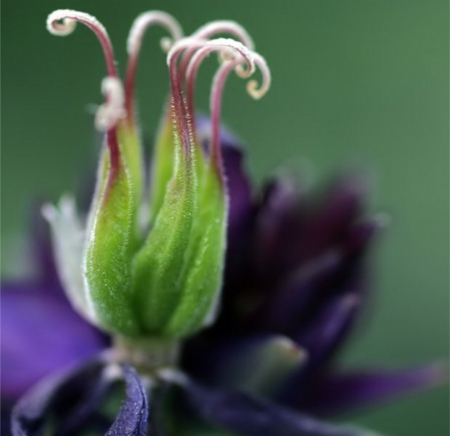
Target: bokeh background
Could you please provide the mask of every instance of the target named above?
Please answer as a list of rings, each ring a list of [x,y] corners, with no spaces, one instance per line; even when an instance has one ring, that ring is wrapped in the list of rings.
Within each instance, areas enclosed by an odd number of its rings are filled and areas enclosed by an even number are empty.
[[[365,167],[373,181],[372,210],[388,211],[393,222],[382,238],[375,257],[377,294],[369,322],[343,358],[349,364],[409,365],[447,358],[449,343],[448,328],[449,292],[449,205],[448,104],[449,10],[448,0],[161,0],[145,1],[105,0],[2,0],[2,125],[2,255],[3,276],[16,275],[28,267],[23,259],[28,211],[31,199],[37,196],[55,200],[61,193],[76,189],[87,166],[94,162],[96,152],[91,103],[101,103],[100,82],[105,73],[101,51],[91,32],[81,27],[72,36],[64,39],[50,36],[45,29],[45,16],[55,8],[82,9],[95,15],[108,27],[122,71],[125,63],[125,41],[130,24],[137,14],[146,9],[163,9],[177,16],[189,33],[209,19],[235,19],[246,26],[271,66],[274,80],[270,93],[258,103],[246,96],[243,84],[234,78],[228,82],[223,111],[225,120],[246,141],[251,172],[258,181],[284,164],[307,171],[312,181],[318,183],[346,166]],[[444,387],[350,418],[353,422],[375,428],[392,436],[448,436],[448,387]],[[155,130],[168,87],[166,65],[155,38],[164,34],[156,28],[147,35],[138,75],[138,97],[144,131],[149,135]],[[212,70],[204,67],[199,82],[199,105],[207,110],[207,96]]]

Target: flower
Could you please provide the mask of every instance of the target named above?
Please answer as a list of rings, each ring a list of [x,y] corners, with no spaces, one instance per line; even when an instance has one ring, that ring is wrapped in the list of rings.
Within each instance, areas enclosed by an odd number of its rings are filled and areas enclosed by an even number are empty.
[[[440,382],[443,368],[435,366],[397,372],[375,371],[340,373],[333,358],[354,325],[368,294],[367,252],[383,221],[365,217],[364,199],[366,195],[363,178],[348,175],[334,182],[322,198],[298,188],[289,177],[278,177],[269,182],[261,196],[255,194],[246,175],[239,141],[220,127],[220,99],[225,80],[232,71],[247,79],[258,67],[262,74],[261,86],[250,80],[247,88],[251,96],[259,99],[270,87],[270,72],[263,58],[254,51],[253,42],[244,29],[234,22],[215,21],[185,39],[177,22],[162,11],[142,14],[133,25],[128,43],[130,58],[124,88],[117,75],[112,47],[105,29],[94,17],[76,11],[62,10],[49,15],[48,29],[63,36],[73,31],[76,21],[85,24],[97,35],[105,53],[108,75],[101,85],[107,101],[97,111],[96,127],[106,132],[96,189],[87,220],[81,219],[72,199],[65,197],[57,207],[46,205],[42,211],[51,225],[56,259],[49,254],[49,238],[37,232],[40,278],[21,284],[5,284],[2,296],[2,385],[4,401],[10,404],[44,376],[50,375],[19,400],[12,415],[14,434],[38,434],[51,426],[57,434],[78,434],[88,430],[114,435],[177,434],[193,434],[213,428],[245,435],[357,435],[369,433],[360,429],[328,425],[311,416],[325,415]],[[172,96],[155,145],[149,207],[143,199],[144,183],[139,135],[134,112],[134,78],[143,32],[155,22],[167,27],[172,37],[161,42],[167,53]],[[194,117],[194,89],[196,73],[203,59],[212,52],[219,52],[221,64],[213,82],[211,101],[211,121]],[[123,397],[123,381],[126,393],[118,414],[107,412],[106,401]],[[226,32],[240,40],[210,37]],[[93,328],[91,323],[112,336],[112,348],[106,335]],[[151,209],[148,217],[140,221],[141,211]],[[63,290],[79,315],[63,299]]]

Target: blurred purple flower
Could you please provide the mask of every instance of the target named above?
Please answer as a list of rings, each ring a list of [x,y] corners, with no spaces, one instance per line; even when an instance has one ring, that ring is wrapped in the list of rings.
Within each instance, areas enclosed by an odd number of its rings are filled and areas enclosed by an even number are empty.
[[[247,435],[267,434],[262,429],[278,429],[278,434],[357,435],[350,430],[339,431],[301,414],[328,415],[363,406],[436,384],[446,376],[442,367],[436,365],[398,371],[368,370],[342,371],[336,364],[336,354],[345,342],[369,296],[368,261],[369,249],[382,224],[379,220],[365,217],[366,186],[363,178],[348,176],[337,179],[320,197],[297,188],[288,178],[276,178],[267,184],[261,196],[256,196],[244,170],[241,151],[236,138],[224,131],[222,143],[230,201],[227,263],[221,310],[217,322],[210,328],[186,342],[181,357],[181,367],[192,381],[184,384],[184,402],[204,421]],[[34,232],[33,241],[39,276],[23,283],[5,283],[2,290],[1,373],[3,406],[7,407],[41,378],[76,365],[96,355],[108,346],[108,339],[79,317],[68,304],[56,276],[47,229],[40,226]],[[36,424],[36,420],[29,416],[31,404],[39,403],[37,416],[47,410],[61,392],[61,380],[45,387],[47,401],[39,389],[19,404],[18,410],[25,410],[21,423]],[[106,395],[92,376],[92,368],[88,364],[88,369],[75,372],[87,389]],[[147,404],[137,387],[129,404]],[[208,131],[206,119],[199,119],[199,132]],[[125,417],[142,416],[133,408],[123,413]],[[264,418],[261,424],[257,418],[262,409]],[[73,374],[69,373],[68,382],[73,384]],[[317,433],[308,432],[311,424]],[[141,400],[132,402],[137,394]],[[74,413],[73,406],[67,414]]]

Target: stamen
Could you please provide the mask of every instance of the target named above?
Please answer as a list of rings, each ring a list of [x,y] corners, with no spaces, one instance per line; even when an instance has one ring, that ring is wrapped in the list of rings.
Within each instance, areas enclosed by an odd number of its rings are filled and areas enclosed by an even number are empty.
[[[221,102],[223,90],[226,80],[230,73],[234,70],[241,77],[249,77],[255,70],[255,63],[262,72],[262,80],[261,87],[254,79],[247,84],[247,91],[255,99],[260,98],[268,91],[271,81],[271,74],[266,62],[262,56],[250,50],[238,50],[240,44],[235,41],[233,46],[236,52],[228,50],[225,51],[226,56],[223,56],[224,51],[220,50],[220,44],[225,44],[221,39],[208,42],[193,55],[189,64],[186,75],[187,87],[187,99],[189,112],[193,113],[194,101],[194,92],[195,78],[200,65],[207,55],[213,51],[219,51],[224,59],[228,60],[221,65],[213,80],[210,103],[212,131],[211,140],[211,161],[217,165],[220,170],[222,167],[222,159],[220,145],[220,132]],[[247,69],[237,69],[238,65],[247,64]]]
[[[202,50],[201,59],[211,52],[216,51],[227,57],[234,58],[239,55],[247,63],[248,71],[254,71],[255,66],[251,59],[251,52],[242,44],[234,40],[221,38],[209,41],[201,40],[194,38],[184,38],[176,43],[169,52],[167,58],[172,89],[173,101],[176,117],[179,121],[180,134],[183,138],[183,143],[190,144],[190,140],[192,134],[188,120],[193,117],[193,90],[195,78],[195,74],[192,74],[192,78],[188,84],[188,98],[187,107],[183,99],[181,78],[177,71],[177,61],[180,55],[187,49]],[[196,60],[191,69],[195,70]]]
[[[220,130],[221,108],[221,103],[224,85],[230,73],[240,64],[240,60],[234,60],[222,64],[214,77],[212,87],[210,101],[211,123],[212,132],[211,133],[211,149],[210,153],[211,161],[215,163],[220,170],[222,170],[222,155],[220,147]]]
[[[207,39],[211,37],[222,33],[226,33],[234,36],[244,45],[250,50],[254,50],[254,43],[251,37],[246,30],[246,29],[236,22],[227,20],[219,20],[210,22],[199,28],[192,36],[196,38]]]
[[[190,38],[184,38],[174,44],[167,55],[167,64],[169,68],[169,73],[171,88],[172,99],[171,100],[174,119],[177,120],[177,125],[183,147],[190,147],[190,131],[187,112],[182,92],[182,87],[177,70],[177,60],[181,53],[187,48],[193,44],[200,43],[196,39]]]
[[[171,36],[161,39],[161,46],[164,51],[168,51],[175,42],[183,37],[183,33],[182,28],[176,19],[167,13],[159,11],[151,11],[139,15],[135,20],[131,28],[127,42],[127,49],[129,56],[125,84],[125,96],[128,118],[132,120],[134,85],[138,59],[144,34],[147,29],[153,25],[157,24],[162,26],[167,29]]]
[[[223,20],[219,20],[208,23],[197,30],[192,36],[193,38],[206,40],[216,35],[225,33],[233,36],[250,50],[254,50],[254,44],[252,38],[245,29],[239,24],[233,21]],[[181,62],[180,70],[180,79],[184,80],[187,68],[191,58],[196,49],[186,50],[186,51]]]
[[[124,93],[121,81],[115,77],[107,77],[103,79],[101,87],[102,91],[106,98],[106,102],[98,108],[95,119],[95,125],[98,130],[105,132],[115,127],[119,121],[125,117],[126,113],[124,107]]]
[[[247,66],[247,71],[249,75],[253,73],[255,69],[255,65],[252,58],[252,52],[242,44],[232,39],[220,38],[212,40],[200,40],[193,38],[186,38],[174,46],[168,56],[168,61],[171,62],[171,56],[178,57],[182,51],[187,50],[195,52],[190,61],[186,72],[187,94],[187,107],[190,114],[193,114],[193,104],[195,80],[198,68],[204,59],[212,52],[218,52],[223,60],[233,60],[239,57],[240,61],[237,65],[244,62]],[[180,82],[181,80],[180,75],[178,75]]]
[[[169,14],[161,11],[150,11],[139,15],[135,20],[132,25],[127,42],[127,50],[129,55],[139,51],[144,33],[151,25],[158,24],[167,29],[171,36],[170,39],[165,38],[161,39],[161,46],[163,50],[168,51],[176,41],[183,37],[183,32],[181,26],[175,18]]]
[[[117,73],[115,65],[114,56],[111,42],[107,32],[103,25],[94,17],[83,12],[65,9],[53,11],[47,18],[47,30],[54,35],[61,36],[66,36],[73,32],[76,26],[76,22],[80,22],[90,28],[96,35],[102,47],[104,53],[108,75],[110,76],[117,77]]]

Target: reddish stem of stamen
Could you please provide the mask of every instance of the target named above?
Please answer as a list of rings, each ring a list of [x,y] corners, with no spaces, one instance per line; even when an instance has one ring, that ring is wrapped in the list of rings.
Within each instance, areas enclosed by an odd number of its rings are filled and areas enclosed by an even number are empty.
[[[236,60],[238,61],[228,61],[221,65],[214,78],[212,88],[210,104],[211,118],[211,126],[212,130],[211,139],[211,145],[210,158],[212,163],[216,165],[217,169],[223,174],[223,163],[220,140],[221,103],[224,86],[229,75],[242,61]]]
[[[104,28],[97,26],[92,22],[77,15],[71,15],[69,12],[65,17],[65,18],[74,20],[83,24],[93,31],[97,37],[102,47],[105,59],[107,70],[108,76],[118,77],[112,44],[109,37]]]
[[[204,59],[211,53],[215,51],[219,51],[227,49],[223,47],[211,45],[206,45],[198,49],[195,54],[191,57],[186,73],[187,104],[188,112],[194,114],[194,101],[195,81],[197,74],[199,68]],[[249,69],[252,67],[250,61],[246,56],[245,52],[239,52],[236,48],[234,49],[242,58],[234,65],[236,66],[244,62],[246,62]],[[232,48],[228,47],[228,49],[233,50]]]
[[[158,11],[151,11],[142,14],[134,21],[128,39],[128,47],[129,59],[125,81],[125,105],[127,113],[127,118],[130,123],[134,118],[133,114],[134,110],[134,96],[135,80],[138,60],[145,32],[153,25],[160,25],[169,31],[171,40],[175,41],[181,38],[183,34],[182,28],[176,20],[170,15],[164,12]]]
[[[232,35],[245,46],[251,50],[254,49],[253,41],[246,31],[237,23],[230,21],[222,21],[218,22],[213,22],[206,25],[197,30],[192,36],[194,38],[209,40],[211,37],[220,33],[227,33]],[[195,48],[190,48],[185,51],[181,61],[179,71],[180,81],[183,82],[188,68],[189,63],[196,50]]]
[[[125,78],[125,107],[127,116],[127,120],[130,125],[134,121],[134,95],[135,79],[139,50],[130,55]]]

